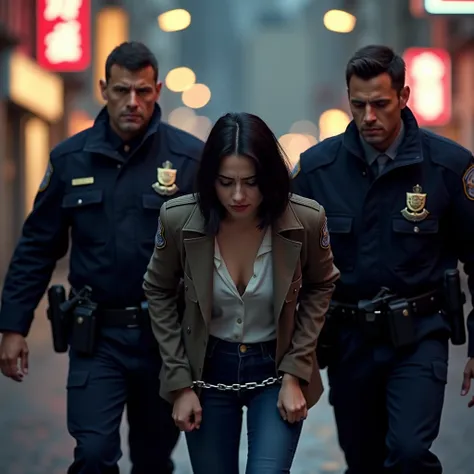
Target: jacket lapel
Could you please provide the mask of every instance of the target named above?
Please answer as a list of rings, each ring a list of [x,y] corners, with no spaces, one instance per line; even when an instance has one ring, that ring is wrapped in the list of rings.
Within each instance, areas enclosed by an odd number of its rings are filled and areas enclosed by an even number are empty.
[[[197,205],[183,228],[184,244],[187,262],[188,262],[197,298],[206,325],[210,322],[212,313],[213,289],[214,253],[214,237],[205,234],[205,223],[199,209]]]
[[[272,244],[273,274],[273,297],[275,321],[278,322],[286,296],[291,285],[299,261],[302,244],[301,241],[292,240],[284,235],[294,231],[303,231],[304,229],[301,223],[297,217],[290,202],[285,212],[275,224],[273,229]]]

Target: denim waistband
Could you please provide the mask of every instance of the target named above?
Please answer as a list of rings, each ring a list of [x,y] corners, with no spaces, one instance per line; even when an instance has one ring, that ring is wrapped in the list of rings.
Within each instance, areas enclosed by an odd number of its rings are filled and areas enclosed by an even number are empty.
[[[274,356],[276,351],[277,342],[276,339],[270,341],[251,343],[232,342],[217,338],[211,335],[208,342],[207,353],[210,354],[220,353],[230,355],[234,355],[239,357],[252,356],[259,356],[257,355],[265,356],[269,355]]]

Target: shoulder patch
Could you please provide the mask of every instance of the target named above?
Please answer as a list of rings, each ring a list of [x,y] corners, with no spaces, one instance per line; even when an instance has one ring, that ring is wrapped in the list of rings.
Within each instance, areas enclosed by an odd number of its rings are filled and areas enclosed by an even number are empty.
[[[181,196],[171,199],[166,202],[166,208],[169,209],[176,207],[193,204],[191,205],[193,205],[197,203],[197,199],[195,195],[193,194],[189,194]]]
[[[301,165],[299,160],[294,167],[291,172],[291,178],[293,179],[299,174],[301,170]]]
[[[297,194],[292,194],[290,198],[290,200],[292,203],[301,205],[315,210],[320,211],[321,206],[318,202],[312,199],[306,198],[301,196]]]
[[[158,221],[158,227],[157,232],[155,238],[155,247],[160,250],[165,248],[167,243],[166,240],[165,236],[164,227],[162,223],[161,218],[159,218]]]
[[[51,161],[49,161],[45,174],[39,186],[39,192],[42,192],[46,190],[49,185],[53,171],[53,167]]]
[[[463,182],[464,192],[467,198],[470,200],[474,201],[474,163],[472,163],[465,172],[463,176]]]
[[[330,238],[328,228],[328,224],[327,219],[325,216],[325,220],[321,229],[320,242],[320,246],[323,250],[327,250],[330,246]]]

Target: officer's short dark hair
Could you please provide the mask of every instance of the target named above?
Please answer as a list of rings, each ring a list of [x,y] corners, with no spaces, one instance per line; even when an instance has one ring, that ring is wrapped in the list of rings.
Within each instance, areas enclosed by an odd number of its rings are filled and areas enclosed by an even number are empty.
[[[215,187],[222,159],[231,155],[241,155],[249,158],[255,163],[257,183],[263,199],[259,209],[259,227],[263,228],[271,224],[283,214],[288,204],[290,189],[290,174],[286,156],[277,139],[265,122],[260,118],[254,115],[246,113],[228,113],[220,118],[212,128],[202,153],[202,157],[196,178],[196,187],[198,203],[206,223],[207,231],[213,235],[217,234],[221,220],[225,217],[225,210],[218,198]]]
[[[348,62],[346,69],[346,84],[349,89],[350,79],[354,76],[358,77],[364,80],[370,80],[386,72],[390,77],[392,81],[392,86],[399,94],[405,84],[405,63],[402,57],[396,54],[391,48],[381,45],[368,45],[358,50]]]
[[[155,56],[147,46],[140,42],[132,41],[130,42],[125,42],[114,48],[107,58],[105,66],[105,77],[107,82],[109,81],[111,74],[111,68],[115,65],[122,67],[130,71],[135,72],[150,66],[152,67],[155,74],[155,81],[158,81],[158,62]]]

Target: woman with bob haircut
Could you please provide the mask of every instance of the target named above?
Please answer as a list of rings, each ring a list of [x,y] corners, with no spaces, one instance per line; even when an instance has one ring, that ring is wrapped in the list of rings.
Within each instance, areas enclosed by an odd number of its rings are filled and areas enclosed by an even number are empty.
[[[144,288],[148,302],[152,327],[162,355],[161,396],[173,404],[173,419],[180,430],[185,431],[193,474],[238,474],[243,406],[247,407],[248,447],[247,474],[277,474],[290,472],[304,420],[310,408],[320,399],[323,389],[315,354],[316,345],[339,273],[334,265],[324,209],[317,202],[290,194],[290,174],[284,155],[273,133],[261,119],[251,114],[233,113],[220,118],[211,131],[204,148],[197,178],[197,193],[168,200],[161,208],[154,251],[144,278]],[[184,310],[178,310],[180,279],[184,286]]]

